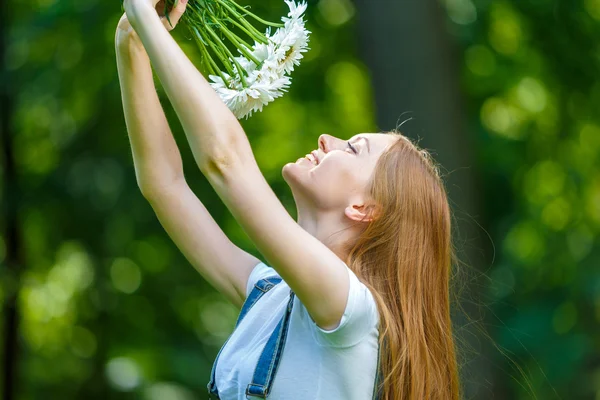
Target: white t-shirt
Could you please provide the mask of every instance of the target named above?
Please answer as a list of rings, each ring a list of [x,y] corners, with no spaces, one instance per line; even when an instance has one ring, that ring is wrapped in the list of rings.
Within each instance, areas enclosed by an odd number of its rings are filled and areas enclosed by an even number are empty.
[[[375,300],[365,285],[361,283],[353,272],[347,268],[350,277],[349,296],[339,327],[329,331],[320,328],[312,319],[296,295],[291,314],[287,339],[268,399],[277,400],[372,400],[377,363],[379,317]],[[221,400],[246,399],[245,391],[252,378],[259,357],[269,337],[284,314],[289,299],[290,287],[283,280],[257,301],[234,331],[219,357],[215,373],[215,380]],[[269,276],[278,275],[274,269],[261,262],[253,270],[249,277],[246,290],[246,298],[258,280]]]

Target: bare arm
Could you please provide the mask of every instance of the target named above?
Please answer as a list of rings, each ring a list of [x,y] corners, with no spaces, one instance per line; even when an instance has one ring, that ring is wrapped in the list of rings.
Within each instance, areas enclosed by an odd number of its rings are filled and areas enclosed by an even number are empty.
[[[128,17],[141,40],[151,60],[153,66],[184,130],[197,164],[203,172],[211,168],[214,158],[218,158],[220,163],[228,163],[227,158],[233,154],[248,154],[250,145],[239,122],[223,102],[204,77],[191,62],[169,33],[164,29],[155,9],[145,0],[125,0],[124,5]],[[242,147],[245,151],[231,151],[234,147]]]
[[[292,219],[271,189],[260,171],[245,133],[235,117],[169,34],[163,28],[150,0],[125,0],[125,9],[149,56],[157,74],[181,122],[198,165],[222,200],[268,262],[282,277],[301,301],[315,322],[322,328],[331,329],[338,326],[346,306],[349,292],[348,267],[338,256],[316,238],[304,230]]]
[[[115,39],[117,63],[125,119],[134,161],[137,182],[144,197],[148,200],[165,230],[190,262],[212,286],[219,291],[234,304],[240,307],[245,299],[246,284],[251,270],[260,260],[235,246],[225,235],[204,206],[191,190],[184,178],[182,159],[156,92],[149,58],[138,36],[131,28],[124,16],[119,23]]]
[[[150,62],[148,56],[135,32],[127,28],[128,23],[124,16],[119,23],[115,39],[115,46],[118,72],[125,119],[134,162],[137,182],[144,195],[161,184],[170,183],[178,179],[183,179],[183,169],[181,156],[173,137],[157,94],[154,84]]]

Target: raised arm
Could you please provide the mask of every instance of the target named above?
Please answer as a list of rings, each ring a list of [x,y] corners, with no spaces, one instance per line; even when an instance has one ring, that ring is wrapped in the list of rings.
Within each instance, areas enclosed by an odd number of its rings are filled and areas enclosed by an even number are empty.
[[[168,184],[179,179],[183,179],[183,171],[182,160],[158,97],[154,84],[151,66],[148,56],[139,38],[130,25],[124,14],[119,22],[115,36],[115,46],[117,66],[124,114],[134,162],[137,182],[143,194],[148,194],[162,184]]]
[[[125,119],[132,151],[138,185],[145,198],[149,201],[163,227],[185,256],[207,281],[234,304],[240,308],[245,298],[247,279],[253,267],[260,262],[257,258],[235,246],[225,235],[204,206],[191,190],[184,179],[181,156],[169,126],[155,89],[149,58],[141,42],[124,15],[119,22],[115,39],[117,63]],[[170,18],[174,25],[176,20]]]
[[[235,117],[169,34],[163,29],[154,7],[156,0],[125,0],[125,9],[149,56],[157,74],[181,122],[198,165],[225,204],[269,263],[282,277],[301,301],[313,319],[321,328],[330,329],[338,326],[346,306],[349,292],[349,277],[347,267],[339,257],[316,238],[307,232],[294,221],[272,191],[259,169],[244,131]]]
[[[231,140],[244,141],[243,145],[249,148],[249,144],[238,121],[222,101],[203,76],[191,62],[164,27],[152,3],[156,4],[158,0],[125,0],[124,5],[128,17],[141,39],[171,103],[178,116],[191,147],[195,159],[200,168],[204,169],[211,161],[207,159],[206,154],[214,155],[220,149],[233,146]]]

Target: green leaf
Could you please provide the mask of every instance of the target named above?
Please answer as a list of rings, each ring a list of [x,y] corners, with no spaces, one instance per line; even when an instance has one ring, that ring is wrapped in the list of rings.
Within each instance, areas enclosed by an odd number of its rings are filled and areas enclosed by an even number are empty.
[[[168,1],[165,1],[165,10],[164,10],[167,21],[168,21],[172,28],[174,28],[173,24],[171,22],[169,17],[168,6]],[[174,8],[176,5],[175,3]],[[176,1],[177,3],[177,0]]]

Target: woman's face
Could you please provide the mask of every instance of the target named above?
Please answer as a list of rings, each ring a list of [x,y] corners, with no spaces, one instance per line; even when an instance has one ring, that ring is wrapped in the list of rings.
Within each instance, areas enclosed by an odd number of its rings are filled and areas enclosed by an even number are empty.
[[[284,178],[291,188],[295,198],[314,206],[321,210],[342,209],[353,203],[363,202],[368,182],[374,171],[377,162],[381,154],[392,144],[397,140],[397,136],[386,134],[362,133],[354,136],[347,140],[343,140],[327,134],[321,135],[318,140],[318,149],[294,162],[284,165],[282,173]]]

